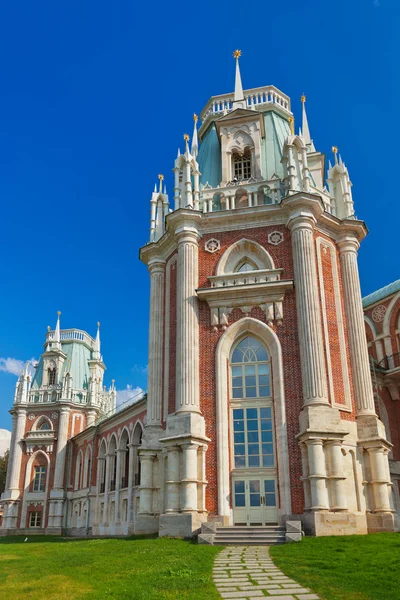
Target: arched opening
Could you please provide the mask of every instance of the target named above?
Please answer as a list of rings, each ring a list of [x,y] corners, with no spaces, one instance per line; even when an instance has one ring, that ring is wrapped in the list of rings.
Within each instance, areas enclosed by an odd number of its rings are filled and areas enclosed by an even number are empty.
[[[237,266],[235,267],[234,272],[247,272],[256,270],[258,269],[257,265],[251,260],[246,257],[240,261],[239,262]]]
[[[107,468],[106,461],[106,443],[104,439],[101,444],[98,456],[98,488],[100,494],[105,492]]]
[[[39,417],[32,429],[32,431],[49,431],[53,430],[53,426],[52,423],[48,417],[43,415],[43,416]]]
[[[76,490],[81,489],[82,485],[83,465],[83,454],[81,450],[80,450],[77,457],[76,462],[75,478],[75,482],[74,489]]]
[[[280,342],[274,331],[264,323],[253,318],[245,317],[232,325],[223,333],[217,345],[216,356],[218,486],[218,513],[228,519],[231,524],[248,523],[269,523],[280,521],[283,516],[291,514],[291,499],[282,353]],[[228,447],[231,453],[225,452]]]
[[[116,458],[117,445],[115,436],[113,435],[111,439],[109,448],[110,468],[110,484],[109,491],[115,491],[116,487],[117,471],[117,462]]]
[[[120,486],[122,488],[127,488],[129,479],[129,437],[128,433],[126,429],[124,429],[120,441],[119,449],[121,454],[120,477],[121,475]]]
[[[140,485],[141,466],[140,462],[140,458],[138,450],[142,443],[143,429],[140,422],[137,422],[134,429],[132,439],[132,443],[135,449],[133,465],[134,473],[134,486]]]
[[[233,181],[240,181],[250,179],[251,175],[252,175],[251,152],[249,148],[245,148],[243,155],[235,150],[232,154],[232,167]]]
[[[91,465],[92,455],[91,448],[89,445],[86,450],[85,457],[84,468],[83,487],[85,488],[90,486],[91,484]]]
[[[47,376],[48,374],[48,385],[51,386],[56,384],[56,366],[53,360],[50,364],[49,366]]]
[[[247,190],[240,187],[236,190],[235,197],[235,207],[238,208],[245,208],[249,206],[249,202]]]
[[[273,407],[271,391],[271,369],[270,358],[266,348],[260,340],[253,336],[248,335],[235,343],[232,350],[230,360],[230,407],[231,434],[233,438],[232,459],[232,503],[234,524],[245,526],[261,526],[277,522],[277,492]]]

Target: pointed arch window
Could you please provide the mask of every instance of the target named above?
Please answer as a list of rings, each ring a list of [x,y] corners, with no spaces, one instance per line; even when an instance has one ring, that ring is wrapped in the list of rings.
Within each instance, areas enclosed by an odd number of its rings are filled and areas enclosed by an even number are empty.
[[[55,385],[56,383],[56,370],[55,366],[51,366],[48,370],[48,385]]]
[[[251,271],[258,270],[258,267],[250,260],[246,258],[246,259],[243,260],[239,262],[234,271],[235,272],[247,272]]]
[[[249,149],[247,148],[242,155],[235,153],[233,156],[233,171],[234,179],[241,180],[245,180],[251,178],[251,154]]]
[[[264,346],[255,338],[248,336],[241,340],[234,349],[231,359],[231,372],[232,398],[236,399],[245,398],[267,398],[271,396],[270,365],[270,358]]]

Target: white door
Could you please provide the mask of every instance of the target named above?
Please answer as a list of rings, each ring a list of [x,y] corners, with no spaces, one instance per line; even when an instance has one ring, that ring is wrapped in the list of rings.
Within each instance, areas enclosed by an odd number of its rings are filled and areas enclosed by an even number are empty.
[[[278,516],[277,511],[276,481],[274,477],[251,477],[233,479],[233,503],[234,525],[239,526],[264,526],[268,524],[277,523]]]

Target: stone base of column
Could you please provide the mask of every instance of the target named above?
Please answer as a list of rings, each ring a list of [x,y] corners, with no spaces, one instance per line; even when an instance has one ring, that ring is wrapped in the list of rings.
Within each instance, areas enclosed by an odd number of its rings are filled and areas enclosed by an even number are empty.
[[[48,535],[55,535],[59,536],[63,534],[64,532],[62,527],[56,527],[52,526],[54,527],[47,527],[45,530],[45,534]],[[66,532],[67,535],[72,535],[68,532]],[[31,530],[30,530],[31,532],[33,531]]]
[[[341,419],[339,410],[325,405],[310,405],[303,408],[300,414],[299,420],[300,430],[298,437],[302,436],[307,433],[318,433],[320,437],[324,437],[320,434],[326,433],[331,434],[333,433],[341,436],[345,435],[349,432]]]
[[[166,536],[180,538],[191,538],[200,533],[202,523],[207,520],[207,514],[204,514],[196,512],[187,512],[183,513],[168,513],[160,515],[159,534],[160,537]]]
[[[161,441],[163,441],[167,438],[179,438],[183,435],[187,435],[194,438],[209,439],[205,437],[205,422],[204,418],[201,414],[192,412],[179,412],[175,414],[167,417],[167,427],[165,432]]]
[[[308,511],[302,517],[303,527],[306,534],[314,536],[349,535],[362,535],[367,534],[369,530],[367,526],[367,515],[358,513],[345,512],[317,511]]]
[[[144,429],[142,444],[141,448],[152,449],[158,449],[160,445],[159,440],[163,433],[163,430],[161,426],[146,426]]]
[[[367,521],[368,533],[390,532],[395,531],[395,515],[392,513],[382,513],[378,514],[374,513],[366,513]]]
[[[137,535],[154,534],[159,532],[159,525],[160,517],[157,515],[141,514],[139,513],[136,518],[135,529],[134,533]]]
[[[380,440],[386,442],[388,449],[392,446],[387,442],[386,435],[385,426],[379,419],[376,415],[367,415],[365,416],[360,416],[356,418],[357,425],[357,429],[358,439],[361,443],[363,441]]]

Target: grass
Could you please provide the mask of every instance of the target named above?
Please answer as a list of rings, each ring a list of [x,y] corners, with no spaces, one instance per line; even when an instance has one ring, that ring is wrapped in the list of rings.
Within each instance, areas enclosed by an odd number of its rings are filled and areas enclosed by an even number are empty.
[[[212,567],[214,558],[221,548],[199,545],[186,541],[163,538],[159,539],[139,538],[77,540],[43,536],[30,536],[25,544],[24,537],[0,538],[0,600],[98,600],[103,599],[126,600],[180,599],[212,600],[220,597],[212,581]]]
[[[287,575],[294,578],[298,583],[310,588],[325,600],[400,600],[400,534],[383,533],[363,536],[346,536],[311,538],[304,538],[302,543],[271,547],[271,554],[275,563]]]

